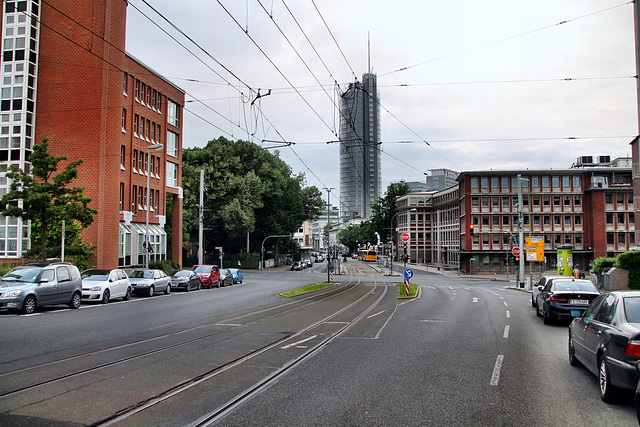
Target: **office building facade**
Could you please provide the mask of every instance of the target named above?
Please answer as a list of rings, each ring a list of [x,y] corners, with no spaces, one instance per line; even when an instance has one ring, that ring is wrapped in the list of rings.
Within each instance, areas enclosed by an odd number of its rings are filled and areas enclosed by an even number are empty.
[[[379,95],[377,89],[376,74],[366,73],[363,77],[363,81],[350,84],[349,88],[341,95],[340,104],[340,194],[341,218],[345,221],[357,218],[367,219],[371,216],[370,205],[380,197],[382,189],[381,164],[381,155]]]
[[[122,267],[143,264],[145,252],[146,216],[149,211],[151,260],[170,258],[182,263],[182,231],[181,164],[183,91],[125,52],[127,1],[105,0],[98,5],[68,0],[45,2],[38,0],[5,1],[2,12],[3,32],[2,80],[2,126],[0,138],[0,194],[6,193],[9,185],[5,175],[8,166],[16,164],[27,172],[31,169],[27,159],[34,145],[47,138],[50,144],[49,150],[53,156],[66,156],[69,161],[83,159],[78,178],[71,185],[85,188],[85,195],[92,199],[90,206],[99,211],[92,225],[82,231],[86,243],[97,245],[91,262],[102,268]],[[19,259],[29,248],[29,225],[16,218],[0,218],[0,259]],[[173,232],[171,239],[167,238],[165,227],[170,220]],[[148,149],[162,143],[162,149],[158,151]]]

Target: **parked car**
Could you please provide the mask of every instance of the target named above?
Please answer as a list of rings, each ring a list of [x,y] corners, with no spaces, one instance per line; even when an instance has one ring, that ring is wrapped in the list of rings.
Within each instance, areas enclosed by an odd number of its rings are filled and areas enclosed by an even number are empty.
[[[188,292],[192,290],[200,290],[202,285],[201,279],[197,273],[192,270],[186,270],[175,270],[170,273],[171,283],[172,288],[178,289],[182,288]]]
[[[574,319],[569,327],[569,361],[572,366],[582,365],[599,378],[599,396],[605,402],[610,403],[616,400],[619,389],[637,390],[640,374],[635,367],[640,360],[640,291],[614,291],[602,295],[595,299],[582,316]]]
[[[302,264],[300,261],[297,261],[293,262],[290,269],[295,271],[299,271],[303,269]]]
[[[77,267],[71,264],[58,262],[49,264],[26,264],[14,268],[0,278],[0,308],[19,310],[24,314],[32,314],[38,307],[46,305],[66,304],[73,309],[79,308],[82,298],[82,282],[80,273]]]
[[[121,269],[89,269],[81,272],[82,284],[82,299],[88,301],[99,301],[105,304],[109,303],[113,298],[122,298],[126,300],[130,299],[132,292],[132,288],[130,280],[127,274]]]
[[[635,396],[634,402],[635,400],[635,406],[636,414],[639,425],[640,425],[640,379],[636,387]],[[636,370],[640,373],[640,362],[639,362],[634,366],[636,366]]]
[[[197,273],[200,278],[202,283],[202,287],[212,288],[214,286],[219,286],[220,274],[219,267],[216,265],[196,265],[192,267],[193,271]]]
[[[571,278],[568,276],[549,275],[551,276],[544,276],[533,286],[532,291],[531,302],[533,307],[537,308],[537,297],[540,292],[544,288],[548,281],[557,278]]]
[[[150,297],[157,293],[164,292],[165,294],[169,294],[171,290],[171,279],[164,271],[157,269],[134,269],[130,276],[133,293],[140,294],[145,294]]]
[[[241,271],[237,268],[229,268],[228,270],[231,272],[234,284],[243,282],[243,275]]]
[[[305,268],[309,268],[313,266],[313,264],[311,260],[309,259],[305,259],[304,261],[305,265]]]
[[[581,316],[589,306],[600,294],[599,290],[592,282],[588,280],[567,277],[560,279],[553,279],[548,281],[537,297],[537,304],[536,313],[538,317],[543,317],[544,323],[548,324],[555,319],[568,319]]]
[[[231,272],[227,269],[220,269],[220,272],[219,287],[229,286],[233,285],[233,277]]]

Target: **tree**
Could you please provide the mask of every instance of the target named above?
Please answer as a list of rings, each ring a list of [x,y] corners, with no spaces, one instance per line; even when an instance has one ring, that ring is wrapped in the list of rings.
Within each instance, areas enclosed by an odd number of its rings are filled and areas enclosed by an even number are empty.
[[[396,199],[409,193],[411,188],[404,182],[400,182],[398,183],[393,183],[388,186],[384,197],[380,198],[371,205],[372,213],[369,222],[372,234],[378,232],[381,238],[385,237],[389,238],[393,236],[393,226],[391,223],[393,216],[396,212]]]
[[[276,234],[287,234],[295,232],[305,220],[319,216],[323,205],[321,192],[315,187],[306,187],[306,182],[303,174],[294,175],[290,167],[280,159],[278,151],[272,154],[253,143],[240,140],[234,142],[221,137],[211,141],[204,147],[183,150],[184,226],[183,240],[187,242],[197,240],[200,169],[204,169],[204,199],[205,247],[224,246],[227,253],[238,252],[245,246],[243,236],[250,232],[251,247],[258,248],[266,236]]]
[[[4,207],[1,215],[21,218],[32,222],[32,225],[39,225],[39,235],[41,247],[41,256],[44,261],[47,257],[47,234],[50,221],[58,221],[63,219],[71,225],[74,221],[85,227],[92,224],[97,210],[88,206],[92,199],[84,196],[84,188],[78,187],[67,187],[78,175],[78,168],[84,161],[79,159],[67,164],[62,172],[58,173],[58,163],[68,160],[66,156],[54,157],[48,151],[49,144],[48,139],[44,139],[41,144],[34,145],[34,151],[27,157],[31,164],[31,172],[27,173],[15,165],[11,166],[6,176],[11,182],[8,193],[1,198],[0,202]]]

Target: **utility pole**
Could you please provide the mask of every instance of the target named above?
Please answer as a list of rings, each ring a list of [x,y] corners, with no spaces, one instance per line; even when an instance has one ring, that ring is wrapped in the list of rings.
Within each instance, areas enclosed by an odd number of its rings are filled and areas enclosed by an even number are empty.
[[[522,185],[522,175],[518,173],[517,177],[518,181],[518,227],[519,247],[521,252],[519,265],[518,284],[519,287],[524,287],[522,282],[521,282],[524,278],[524,247],[523,224],[523,208]]]
[[[199,211],[199,235],[198,258],[198,264],[204,264],[204,241],[203,237],[204,231],[203,227],[204,197],[204,171],[202,168],[200,171],[199,203],[198,207]]]
[[[331,283],[330,276],[330,272],[331,260],[328,240],[329,242],[330,228],[330,194],[331,190],[336,188],[331,187],[329,188],[326,187],[324,188],[327,192],[327,247],[327,283]]]

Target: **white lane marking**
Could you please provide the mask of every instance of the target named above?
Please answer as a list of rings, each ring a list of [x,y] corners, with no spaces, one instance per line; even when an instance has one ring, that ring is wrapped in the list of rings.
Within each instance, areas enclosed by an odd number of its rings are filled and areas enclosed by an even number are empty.
[[[425,320],[420,320],[420,322],[431,323],[443,323],[444,321],[445,320],[431,319],[423,319]]]
[[[220,323],[216,323],[215,326],[227,326],[238,327],[245,326],[242,324],[236,324],[228,323],[230,324]]]
[[[317,337],[317,335],[315,335],[294,343],[289,344],[285,346],[281,347],[281,349],[287,349],[298,345],[311,340]]]
[[[465,286],[464,290],[469,291],[470,291],[470,288],[466,287]]]
[[[504,329],[503,338],[508,338],[510,327],[509,325],[506,325]]]
[[[479,298],[477,297],[473,297],[472,300],[473,303],[477,303],[479,300]]]
[[[505,301],[503,301],[503,304],[506,306],[508,306],[508,303]]]
[[[328,324],[347,324],[350,322],[342,321],[344,322],[338,321],[328,321],[323,323]]]
[[[503,363],[504,355],[498,355],[497,358],[492,375],[490,385],[495,386],[497,386],[499,383],[500,376],[502,364]]]
[[[510,311],[508,310],[506,310],[506,317],[509,318],[510,318]]]
[[[388,310],[384,310],[374,314],[367,317],[365,318],[369,319],[377,316],[383,313]]]

